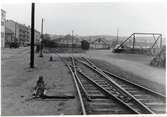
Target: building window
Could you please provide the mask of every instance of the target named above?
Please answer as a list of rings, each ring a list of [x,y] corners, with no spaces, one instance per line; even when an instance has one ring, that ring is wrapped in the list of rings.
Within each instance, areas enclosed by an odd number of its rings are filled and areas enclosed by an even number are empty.
[[[5,24],[5,22],[1,21],[1,25],[4,26]]]
[[[5,13],[1,11],[1,17],[5,17]]]

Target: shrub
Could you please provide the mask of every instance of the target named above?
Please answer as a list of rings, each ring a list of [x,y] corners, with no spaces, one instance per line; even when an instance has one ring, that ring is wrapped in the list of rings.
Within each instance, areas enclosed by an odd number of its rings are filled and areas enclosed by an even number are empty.
[[[50,48],[55,47],[57,46],[57,45],[53,40],[43,39],[42,43],[44,47],[52,47]]]

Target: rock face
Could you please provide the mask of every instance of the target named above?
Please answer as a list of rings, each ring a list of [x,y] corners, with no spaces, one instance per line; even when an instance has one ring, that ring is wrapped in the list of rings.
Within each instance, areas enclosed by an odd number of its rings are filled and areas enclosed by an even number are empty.
[[[158,67],[162,67],[166,68],[166,46],[163,46],[163,47],[159,54],[157,55],[151,60],[150,65]]]

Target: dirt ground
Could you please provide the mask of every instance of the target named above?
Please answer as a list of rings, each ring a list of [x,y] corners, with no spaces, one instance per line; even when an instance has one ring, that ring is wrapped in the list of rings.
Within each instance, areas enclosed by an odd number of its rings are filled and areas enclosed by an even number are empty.
[[[48,92],[47,90],[47,95],[55,96],[58,95],[65,95],[76,96],[76,91],[72,77],[68,70],[64,65],[60,59],[56,54],[52,54],[54,59],[53,62],[49,62],[49,58],[51,54],[44,54],[44,58],[40,58],[36,53],[35,58],[35,68],[30,70],[29,65],[29,48],[21,48],[17,49],[2,49],[1,66],[1,114],[7,116],[13,115],[14,116],[21,115],[19,116],[32,115],[76,115],[80,114],[79,109],[79,103],[77,98],[73,99],[63,100],[58,99],[52,100],[34,100],[24,101],[31,97],[32,92],[32,88],[34,87],[38,77],[40,75],[44,76],[44,79],[47,84]],[[84,56],[97,60],[93,61],[97,63],[101,67],[105,67],[106,69],[115,73],[118,75],[123,76],[129,80],[155,90],[158,90],[160,93],[165,94],[165,88],[166,84],[165,79],[165,69],[157,68],[149,66],[150,59],[152,58],[139,55],[112,54],[111,50],[92,50],[94,51],[89,51],[85,53],[71,54],[65,53],[67,54],[61,54],[61,56]]]
[[[43,58],[38,57],[38,55],[35,55],[35,68],[30,70],[29,65],[29,48],[20,48],[18,49],[2,49],[1,72],[1,115],[6,116],[15,116],[20,115],[18,116],[33,115],[72,115],[79,114],[78,105],[78,100],[77,98],[73,99],[61,99],[49,100],[49,99],[44,101],[42,100],[30,100],[28,101],[27,99],[31,98],[32,90],[33,86],[34,87],[39,75],[45,76],[44,77],[44,79],[47,84],[47,95],[54,96],[67,95],[72,96],[76,96],[76,93],[72,78],[68,70],[64,65],[59,58],[55,56],[53,62],[49,62],[49,54],[43,56],[45,57]]]

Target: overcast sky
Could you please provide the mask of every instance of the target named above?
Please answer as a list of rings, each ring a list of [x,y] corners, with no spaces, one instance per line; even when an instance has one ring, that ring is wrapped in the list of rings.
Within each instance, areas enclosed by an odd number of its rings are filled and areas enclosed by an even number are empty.
[[[66,34],[71,33],[71,30],[74,30],[74,33],[80,35],[116,35],[117,28],[119,28],[119,35],[127,36],[134,32],[156,32],[160,33],[165,34],[166,21],[165,17],[166,13],[165,4],[163,3],[129,3],[118,2],[116,3],[60,3],[36,4],[35,20],[36,25],[35,26],[40,32],[41,22],[41,18],[44,17],[44,32],[58,34]],[[2,4],[2,9],[7,12],[7,19],[12,19],[18,22],[23,24],[30,25],[31,23],[30,18],[31,20],[31,4]]]

